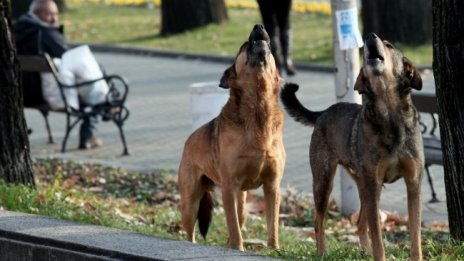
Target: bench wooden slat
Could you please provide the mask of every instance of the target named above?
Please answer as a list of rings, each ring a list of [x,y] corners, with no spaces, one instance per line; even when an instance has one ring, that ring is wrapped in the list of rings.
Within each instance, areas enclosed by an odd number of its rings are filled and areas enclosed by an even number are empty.
[[[442,150],[441,142],[439,138],[433,136],[431,137],[423,137],[424,152],[426,165],[443,165],[443,161]]]
[[[18,57],[20,64],[20,66],[23,71],[34,72],[51,72],[51,68],[47,62],[47,60],[42,57],[38,56],[19,55]]]
[[[419,112],[434,113],[438,113],[438,107],[436,101],[436,97],[434,93],[418,93],[414,92],[411,96],[414,105]]]

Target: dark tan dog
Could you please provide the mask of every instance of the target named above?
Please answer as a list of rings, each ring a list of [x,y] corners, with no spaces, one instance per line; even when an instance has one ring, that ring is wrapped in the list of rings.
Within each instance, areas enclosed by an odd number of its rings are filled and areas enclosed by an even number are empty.
[[[299,87],[294,84],[287,84],[280,94],[287,112],[300,123],[314,126],[310,147],[310,161],[313,177],[313,188],[316,210],[316,223],[315,227],[318,253],[323,254],[326,250],[324,231],[323,225],[337,164],[342,165],[351,175],[357,184],[361,203],[360,216],[358,230],[362,247],[373,252],[374,260],[385,260],[379,217],[379,201],[382,184],[393,182],[403,177],[407,186],[409,225],[412,240],[411,253],[411,260],[421,260],[421,193],[420,186],[424,163],[423,146],[418,121],[418,114],[411,101],[410,93],[412,88],[418,90],[422,89],[422,81],[418,72],[406,57],[390,44],[371,33],[366,39],[364,50],[364,64],[355,84],[355,90],[364,95],[364,105],[339,103],[323,111],[315,112],[306,109],[294,96]],[[369,229],[371,242],[368,237]]]
[[[190,241],[195,242],[194,229],[197,218],[200,231],[205,238],[211,220],[212,208],[211,190],[215,184],[221,186],[223,203],[229,235],[228,245],[232,248],[243,250],[243,240],[240,231],[246,220],[246,191],[263,185],[268,231],[268,246],[278,248],[278,225],[280,198],[280,182],[283,174],[286,155],[283,144],[283,133],[284,115],[277,101],[280,88],[280,77],[276,68],[274,59],[270,51],[270,40],[262,25],[256,25],[250,35],[249,40],[242,45],[233,65],[225,71],[220,82],[221,87],[230,89],[230,98],[217,117],[194,132],[186,141],[180,166],[178,180],[181,197],[180,207],[183,227]]]

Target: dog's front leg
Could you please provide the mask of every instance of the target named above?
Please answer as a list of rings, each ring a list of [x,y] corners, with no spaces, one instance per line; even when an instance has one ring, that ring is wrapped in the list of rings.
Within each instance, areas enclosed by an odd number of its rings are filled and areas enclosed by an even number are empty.
[[[267,228],[268,228],[268,246],[272,248],[278,248],[279,246],[278,230],[279,222],[280,193],[279,182],[267,182],[263,184],[263,188],[265,200]]]
[[[242,229],[246,221],[247,212],[246,205],[247,191],[238,191],[237,194],[237,210],[239,222],[240,231]]]
[[[237,191],[231,187],[223,186],[222,191],[222,196],[224,208],[229,235],[228,245],[230,248],[237,249],[243,251],[243,240],[241,234],[240,228],[240,224],[238,219],[237,204]]]
[[[408,209],[409,219],[409,226],[411,241],[411,260],[422,260],[421,239],[421,213],[422,201],[420,183],[421,185],[421,175],[423,170],[421,166],[417,166],[417,164],[412,159],[405,164],[403,164],[404,168],[407,169],[404,178],[406,184],[407,190]]]
[[[368,230],[367,215],[365,198],[361,189],[358,188],[362,188],[363,184],[359,178],[355,176],[354,178],[358,189],[360,204],[359,214],[357,223],[358,233],[359,238],[361,247],[363,250],[372,255],[372,251],[371,242],[368,235]]]
[[[364,176],[364,183],[361,190],[360,194],[363,198],[365,203],[365,209],[362,210],[367,212],[364,214],[368,224],[372,247],[374,260],[379,261],[385,261],[385,255],[384,248],[381,236],[380,220],[379,215],[379,202],[380,196],[381,184],[376,181],[376,176],[373,177],[368,174]]]

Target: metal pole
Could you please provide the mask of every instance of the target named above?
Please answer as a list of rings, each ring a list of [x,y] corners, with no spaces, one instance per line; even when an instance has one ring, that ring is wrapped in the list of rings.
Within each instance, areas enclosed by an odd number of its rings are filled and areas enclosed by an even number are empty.
[[[362,101],[361,96],[356,92],[354,92],[354,84],[360,69],[358,46],[344,50],[341,49],[341,43],[339,38],[340,22],[340,17],[337,18],[336,12],[356,8],[355,17],[357,20],[357,7],[356,0],[331,0],[333,32],[333,44],[335,64],[336,70],[335,75],[336,91],[335,91],[337,102],[344,102],[361,103]],[[346,216],[348,216],[359,210],[360,206],[358,192],[356,184],[349,175],[345,169],[340,167],[339,171],[341,179],[341,201],[342,213]],[[359,28],[350,28],[357,31]],[[341,30],[342,30],[347,28],[343,26]]]

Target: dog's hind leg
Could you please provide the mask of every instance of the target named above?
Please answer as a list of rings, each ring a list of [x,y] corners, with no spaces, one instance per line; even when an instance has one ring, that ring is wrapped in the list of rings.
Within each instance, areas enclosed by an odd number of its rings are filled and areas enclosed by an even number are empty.
[[[333,181],[337,164],[336,160],[331,159],[329,152],[323,149],[328,147],[324,144],[319,144],[319,146],[314,138],[311,144],[310,160],[313,177],[313,193],[314,197],[316,214],[315,219],[316,245],[318,254],[323,255],[326,251],[324,222],[327,211],[330,196],[333,186]]]
[[[186,231],[188,240],[195,243],[195,224],[197,219],[200,202],[202,197],[205,192],[201,185],[201,183],[198,175],[194,172],[194,168],[186,166],[191,164],[186,164],[183,162],[181,162],[181,167],[179,168],[178,181],[180,192],[180,213],[181,211],[183,229]]]
[[[238,192],[237,193],[237,210],[239,222],[240,229],[242,229],[246,221],[247,212],[246,205],[247,192],[245,191],[240,191]]]

